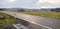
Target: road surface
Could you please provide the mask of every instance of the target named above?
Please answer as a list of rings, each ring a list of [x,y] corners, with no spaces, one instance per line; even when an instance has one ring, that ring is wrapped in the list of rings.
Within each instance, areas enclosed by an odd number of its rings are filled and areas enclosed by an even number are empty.
[[[15,17],[25,20],[38,25],[49,29],[60,29],[60,20],[56,19],[48,18],[37,16],[25,14],[22,14],[14,12],[8,12],[4,11],[4,13],[6,13]],[[15,14],[16,14],[16,15],[15,16]]]

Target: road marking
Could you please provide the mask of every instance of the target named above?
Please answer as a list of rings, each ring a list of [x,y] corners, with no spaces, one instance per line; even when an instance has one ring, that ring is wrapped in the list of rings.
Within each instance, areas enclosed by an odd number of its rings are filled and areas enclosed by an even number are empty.
[[[23,18],[20,19],[22,19],[34,24],[41,26],[48,29],[53,29],[50,27],[44,26],[46,25],[39,24],[35,22],[30,21]],[[18,18],[19,18],[19,17],[18,16]]]
[[[34,24],[41,26],[48,29],[53,29],[50,27],[48,27],[44,25],[33,22],[30,21],[25,19],[27,21]]]

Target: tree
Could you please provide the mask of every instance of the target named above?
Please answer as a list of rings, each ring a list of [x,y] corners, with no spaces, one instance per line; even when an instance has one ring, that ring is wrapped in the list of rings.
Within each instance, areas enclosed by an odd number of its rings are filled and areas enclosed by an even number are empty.
[[[21,12],[25,12],[22,8],[21,11]]]
[[[5,9],[0,9],[1,11]]]

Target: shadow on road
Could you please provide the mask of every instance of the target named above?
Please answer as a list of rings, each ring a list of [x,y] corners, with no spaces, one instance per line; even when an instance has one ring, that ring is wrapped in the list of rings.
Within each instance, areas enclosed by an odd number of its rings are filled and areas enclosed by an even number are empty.
[[[22,19],[15,18],[18,19],[19,23],[20,23],[25,26],[28,26],[30,23],[29,22]]]

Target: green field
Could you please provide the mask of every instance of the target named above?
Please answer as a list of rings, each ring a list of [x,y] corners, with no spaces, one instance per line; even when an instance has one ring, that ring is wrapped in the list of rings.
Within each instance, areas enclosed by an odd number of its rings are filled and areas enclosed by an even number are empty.
[[[17,12],[19,13],[30,14],[30,15],[41,16],[51,18],[60,19],[60,12]]]
[[[19,22],[14,18],[14,17],[7,14],[3,13],[0,12],[0,29],[17,29],[11,25],[15,24]]]

